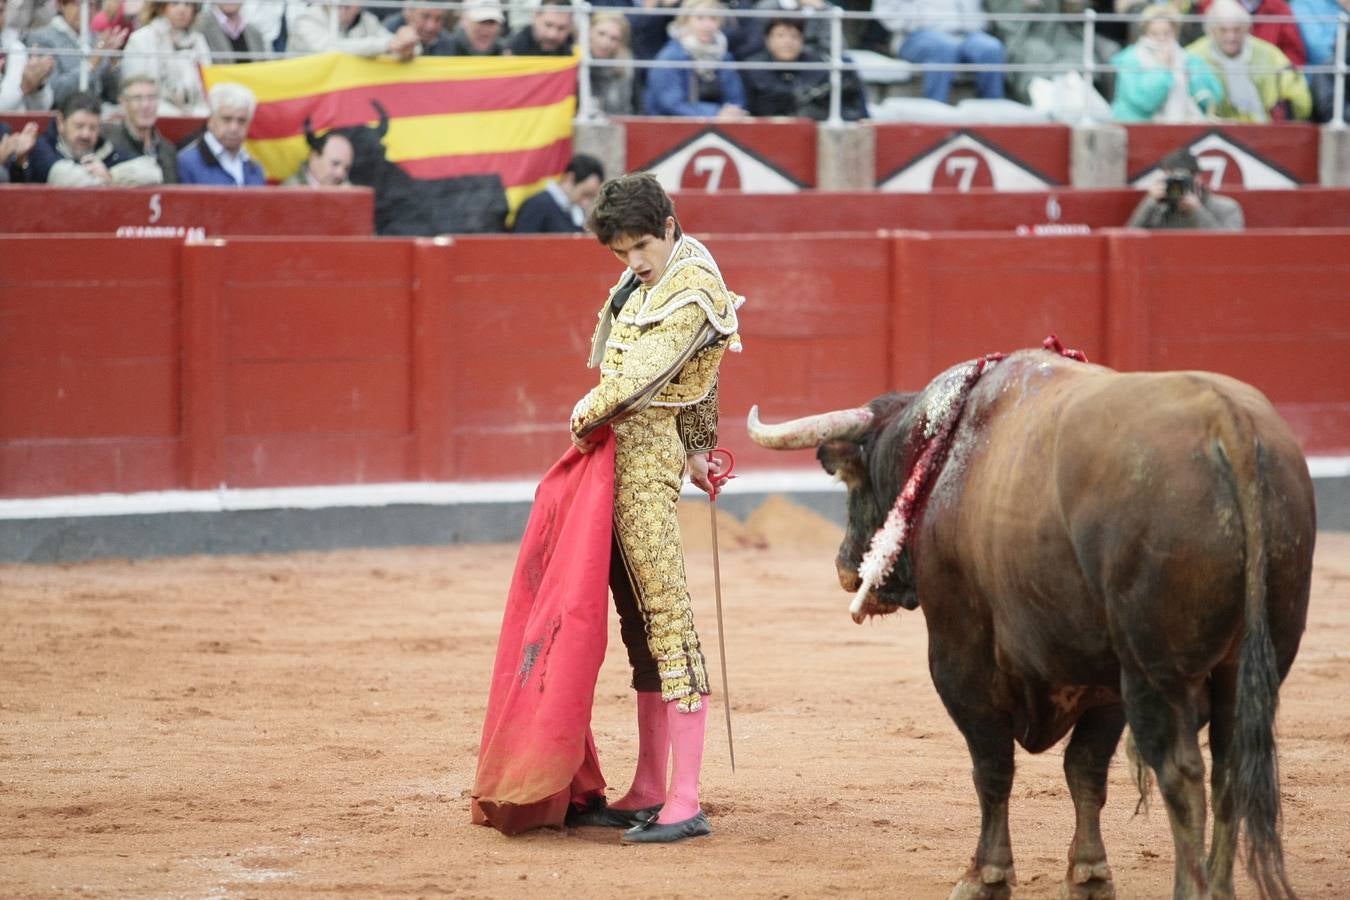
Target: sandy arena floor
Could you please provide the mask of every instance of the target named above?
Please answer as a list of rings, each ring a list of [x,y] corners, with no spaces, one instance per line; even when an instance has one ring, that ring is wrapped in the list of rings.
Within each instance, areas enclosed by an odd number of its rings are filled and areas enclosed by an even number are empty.
[[[537,832],[511,839],[469,823],[468,806],[492,656],[515,549],[502,545],[0,568],[0,896],[216,897],[293,896],[944,898],[973,851],[978,819],[967,754],[926,676],[924,617],[914,612],[862,627],[852,625],[832,571],[837,529],[794,506],[772,502],[745,524],[723,519],[723,572],[738,771],[730,773],[720,700],[710,715],[703,788],[715,835],[673,847],[624,847],[607,831]],[[1347,896],[1350,882],[1350,533],[1319,537],[1311,616],[1301,655],[1283,691],[1279,726],[1287,859],[1292,881],[1306,899]],[[1072,822],[1060,747],[1036,758],[1021,752],[1012,811],[1021,898],[1057,898]],[[1172,851],[1161,801],[1135,818],[1136,795],[1118,758],[1103,822],[1121,899],[1170,896]],[[615,627],[597,694],[594,727],[609,778],[624,788],[637,749],[625,666]],[[706,506],[692,503],[686,543],[704,644],[716,653]],[[1239,880],[1240,897],[1254,897],[1249,881]]]

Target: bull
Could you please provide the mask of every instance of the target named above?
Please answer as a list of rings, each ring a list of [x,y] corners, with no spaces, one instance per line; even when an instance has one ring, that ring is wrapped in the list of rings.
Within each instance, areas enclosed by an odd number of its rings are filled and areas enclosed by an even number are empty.
[[[1240,827],[1245,828],[1246,867],[1262,897],[1293,897],[1283,860],[1274,724],[1279,688],[1294,659],[1305,626],[1315,534],[1315,508],[1307,464],[1291,431],[1259,391],[1234,379],[1204,372],[1120,373],[1041,348],[955,366],[917,393],[887,393],[864,406],[766,426],[752,407],[748,430],[754,443],[776,449],[815,448],[822,467],[847,485],[848,528],[835,561],[842,587],[855,594],[855,619],[922,607],[929,635],[929,669],[937,692],[968,745],[981,815],[979,843],[951,898],[1007,898],[1015,882],[1007,809],[1014,775],[1014,744],[1039,754],[1071,732],[1063,770],[1077,815],[1062,894],[1078,900],[1116,896],[1100,828],[1109,765],[1127,723],[1138,757],[1156,776],[1174,838],[1174,898],[1231,898]],[[1206,857],[1205,765],[1197,732],[1208,723],[1214,832]],[[1149,771],[1136,766],[1142,804],[1147,799]]]

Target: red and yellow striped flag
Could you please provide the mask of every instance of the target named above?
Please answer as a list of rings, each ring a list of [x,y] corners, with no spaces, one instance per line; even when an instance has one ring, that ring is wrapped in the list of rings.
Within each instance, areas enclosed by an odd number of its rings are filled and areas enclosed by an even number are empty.
[[[369,59],[338,53],[328,53],[282,61],[203,67],[207,89],[221,82],[237,82],[252,89],[259,104],[249,132],[248,151],[263,166],[270,180],[281,181],[298,171],[308,154],[303,125],[308,116],[315,131],[374,123],[378,117],[370,100],[378,100],[388,112],[390,123],[384,142],[387,158],[420,180],[497,173],[504,183],[512,216],[521,202],[563,171],[571,154],[577,63],[576,57],[424,57],[405,63],[389,59]]]

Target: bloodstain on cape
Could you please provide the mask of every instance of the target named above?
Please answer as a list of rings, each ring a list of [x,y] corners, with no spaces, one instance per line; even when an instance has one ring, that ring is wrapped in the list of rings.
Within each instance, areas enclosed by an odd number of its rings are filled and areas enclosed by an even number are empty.
[[[562,826],[568,805],[603,796],[605,786],[590,725],[595,685],[606,647],[609,612],[608,589],[613,508],[614,438],[605,428],[602,443],[588,455],[571,449],[548,471],[539,486],[522,541],[507,600],[493,672],[471,805],[472,822],[491,826],[508,835],[543,826]]]

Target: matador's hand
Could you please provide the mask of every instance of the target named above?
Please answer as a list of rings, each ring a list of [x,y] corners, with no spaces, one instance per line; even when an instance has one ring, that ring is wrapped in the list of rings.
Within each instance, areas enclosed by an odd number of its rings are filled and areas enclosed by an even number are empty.
[[[722,474],[727,464],[726,459],[717,455],[711,455],[706,452],[690,454],[687,458],[687,465],[690,482],[715,499],[721,488],[721,482],[717,481],[716,477]]]
[[[594,436],[594,432],[590,435],[583,438],[578,436],[574,433],[569,433],[573,445],[582,455],[591,453],[598,446],[599,442]]]

